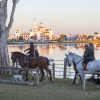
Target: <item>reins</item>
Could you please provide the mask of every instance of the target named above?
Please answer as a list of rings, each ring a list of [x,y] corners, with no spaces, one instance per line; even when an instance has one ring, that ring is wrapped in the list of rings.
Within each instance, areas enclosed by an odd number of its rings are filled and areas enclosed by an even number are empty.
[[[77,64],[85,58],[83,58],[76,63]]]

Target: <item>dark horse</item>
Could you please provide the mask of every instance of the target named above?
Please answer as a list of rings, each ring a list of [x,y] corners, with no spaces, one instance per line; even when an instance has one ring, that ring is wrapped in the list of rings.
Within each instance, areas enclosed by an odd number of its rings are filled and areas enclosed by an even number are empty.
[[[42,81],[44,74],[44,69],[50,74],[50,78],[51,82],[53,82],[50,69],[48,67],[48,59],[45,57],[40,56],[32,59],[31,60],[29,64],[29,68],[35,69],[33,68],[39,67],[40,71],[41,69],[42,76],[40,80],[41,81]],[[17,62],[15,61],[18,60],[21,67],[24,68],[26,67],[26,64],[24,58],[27,56],[25,54],[18,52],[11,52],[12,54],[11,58],[13,62]],[[28,75],[28,71],[26,71],[26,81],[28,80],[28,76],[27,75]],[[19,73],[20,75],[20,72],[23,70],[20,70]]]

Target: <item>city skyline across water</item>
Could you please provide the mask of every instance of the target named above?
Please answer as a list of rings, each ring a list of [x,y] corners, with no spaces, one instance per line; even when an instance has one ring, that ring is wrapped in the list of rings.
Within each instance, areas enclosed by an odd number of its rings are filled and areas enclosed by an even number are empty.
[[[63,43],[65,44],[36,44],[34,45],[36,50],[37,48],[40,56],[44,56],[55,59],[55,60],[59,60],[57,59],[62,60],[63,60],[65,56],[65,53],[68,54],[68,51],[71,52],[75,53],[81,56],[83,56],[84,50],[85,48],[84,47],[86,43],[76,43],[78,44],[74,43],[73,44],[67,43]],[[23,51],[28,48],[29,48],[29,44],[24,44],[26,45],[21,44],[23,45],[8,45],[8,50],[10,55],[10,52],[12,52],[16,51],[21,52],[25,54],[28,53]],[[100,58],[98,54],[98,53],[100,50],[100,45],[95,45],[95,55],[96,59],[100,59]]]
[[[100,0],[21,0],[17,3],[14,17],[14,22],[10,31],[10,34],[13,34],[18,28],[18,30],[22,30],[22,33],[26,32],[28,33],[33,24],[34,20],[34,18],[36,18],[36,22],[38,26],[41,23],[39,22],[43,22],[43,23],[45,27],[50,29],[52,27],[54,31],[54,34],[64,34],[68,33],[79,34],[81,33],[86,34],[90,34],[94,32],[96,32],[100,33],[100,13],[100,8],[99,3],[100,5]],[[12,8],[12,0],[8,0],[8,19],[6,25],[9,23],[10,16]]]
[[[75,53],[81,56],[83,56],[84,51],[85,49],[84,47],[86,43],[80,43],[76,44],[74,43],[72,44],[69,43],[65,44],[35,44],[35,49],[38,49],[39,53],[40,56],[44,56],[45,57],[54,59],[55,61],[54,60],[55,66],[55,72],[56,70],[55,74],[56,78],[63,78],[63,71],[64,65],[63,65],[64,63],[65,53],[68,54],[68,51],[71,52]],[[23,45],[8,45],[8,49],[10,57],[11,59],[11,52],[12,52],[16,51],[21,52],[25,54],[28,53],[23,51],[28,48],[29,48],[29,44],[23,44],[25,45],[21,44]],[[67,78],[74,78],[74,71],[73,67],[68,67],[67,72]],[[96,59],[100,59],[99,53],[100,51],[100,45],[96,45],[95,48],[96,46],[95,53],[95,57]],[[58,60],[60,61],[57,61]]]

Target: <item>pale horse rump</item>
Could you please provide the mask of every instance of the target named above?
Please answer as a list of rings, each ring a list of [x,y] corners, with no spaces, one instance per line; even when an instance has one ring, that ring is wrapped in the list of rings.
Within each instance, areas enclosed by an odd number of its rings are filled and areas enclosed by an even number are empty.
[[[76,68],[79,73],[76,75],[76,84],[78,85],[79,84],[78,81],[77,77],[80,75],[83,82],[82,76],[83,78],[83,73],[82,72],[84,71],[82,63],[84,58],[83,57],[78,55],[74,53],[70,53],[67,55],[65,54],[67,61],[68,66],[70,67],[73,61],[76,65]],[[96,60],[95,60],[88,62],[87,67],[87,71],[93,72],[100,71],[100,59]],[[79,63],[78,64],[78,62],[79,62]]]

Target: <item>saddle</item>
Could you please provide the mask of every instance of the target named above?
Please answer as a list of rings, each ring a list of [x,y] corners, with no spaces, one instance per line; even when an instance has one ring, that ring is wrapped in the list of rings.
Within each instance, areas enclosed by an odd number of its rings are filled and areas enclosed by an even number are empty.
[[[32,59],[38,57],[35,55],[32,57],[30,57],[32,58],[28,60],[30,64],[31,60]],[[25,56],[24,61],[26,64],[26,58]]]
[[[94,60],[87,62],[86,65],[86,67],[88,63],[91,62],[96,61]]]

